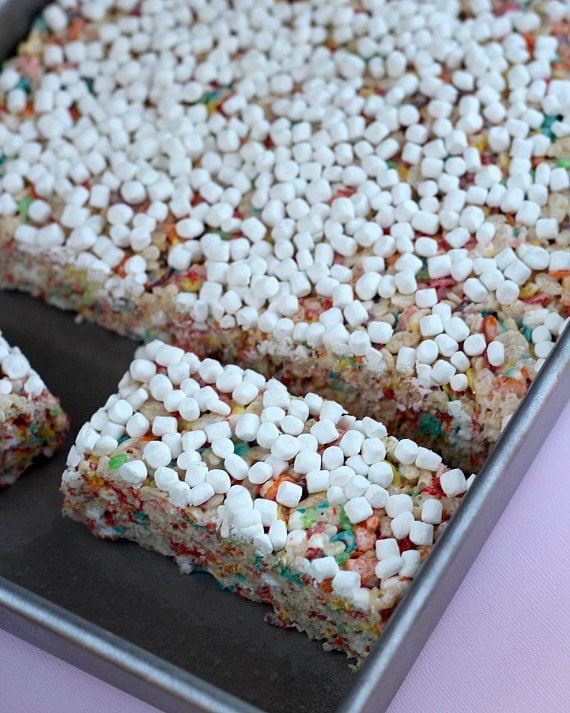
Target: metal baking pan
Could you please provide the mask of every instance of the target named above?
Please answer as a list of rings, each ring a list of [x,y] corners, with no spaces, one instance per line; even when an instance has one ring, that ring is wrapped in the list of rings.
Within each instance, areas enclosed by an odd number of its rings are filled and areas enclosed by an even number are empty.
[[[134,343],[21,294],[0,292],[0,327],[8,339],[22,348],[73,419],[70,434],[59,456],[37,464],[22,481],[0,494],[0,626],[43,649],[170,713],[197,711],[228,713],[234,711],[380,713],[385,710],[504,508],[570,395],[570,329],[561,339],[503,435],[494,452],[387,627],[379,643],[359,673],[351,673],[342,654],[324,653],[319,644],[298,633],[278,629],[264,623],[265,606],[245,601],[219,589],[212,578],[202,573],[184,577],[168,559],[125,542],[113,543],[97,540],[83,527],[61,517],[59,483],[66,452],[81,424],[107,399],[132,357]],[[0,54],[7,56],[42,2],[0,1]],[[319,681],[335,681],[335,685],[314,685]]]

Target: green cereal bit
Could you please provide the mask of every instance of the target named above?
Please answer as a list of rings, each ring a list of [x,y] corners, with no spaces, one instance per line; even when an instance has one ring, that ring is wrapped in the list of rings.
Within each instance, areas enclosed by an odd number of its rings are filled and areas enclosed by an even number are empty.
[[[342,564],[350,559],[350,555],[348,552],[344,552],[340,554],[335,556],[335,561],[336,559],[337,564],[341,565]]]
[[[419,493],[419,487],[417,486],[413,486],[408,492],[408,494],[412,497],[414,497],[418,495]]]
[[[110,459],[108,463],[109,467],[114,470],[118,469],[128,461],[128,457],[126,453],[122,453]]]
[[[352,531],[352,524],[347,516],[345,512],[344,507],[341,507],[339,511],[339,521],[342,528],[347,531]]]
[[[18,206],[18,210],[22,218],[27,221],[29,217],[29,207],[34,200],[31,196],[26,195],[19,201]]]
[[[62,410],[59,408],[53,408],[49,410],[49,415],[52,416],[56,416],[62,413]]]
[[[306,528],[309,529],[315,524],[318,518],[314,507],[306,510],[303,517],[303,521]]]
[[[557,166],[560,167],[570,169],[570,158],[561,158],[557,160]]]

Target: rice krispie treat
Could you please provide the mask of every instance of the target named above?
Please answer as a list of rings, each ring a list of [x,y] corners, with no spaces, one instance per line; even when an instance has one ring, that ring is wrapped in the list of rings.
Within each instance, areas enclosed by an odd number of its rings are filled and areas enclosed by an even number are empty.
[[[570,307],[569,197],[570,138],[569,3],[546,0],[534,3],[427,1],[250,2],[158,0],[61,0],[45,9],[28,39],[0,75],[2,170],[0,205],[0,283],[28,290],[122,333],[145,339],[159,337],[193,351],[280,376],[295,393],[311,390],[339,401],[357,416],[377,416],[393,432],[438,448],[450,464],[478,470],[559,336]]]
[[[126,538],[174,558],[185,573],[197,568],[211,573],[223,586],[247,598],[268,603],[274,608],[270,621],[284,627],[295,627],[358,660],[367,655],[390,615],[466,491],[468,483],[462,471],[445,467],[439,455],[407,439],[392,438],[378,420],[353,418],[338,404],[311,393],[303,397],[293,397],[282,383],[234,365],[224,366],[212,359],[199,360],[195,355],[156,340],[139,349],[118,389],[80,430],[63,476],[64,513],[85,523],[97,537]]]
[[[11,347],[0,332],[0,489],[8,486],[19,477],[38,455],[52,456],[62,441],[67,430],[68,420],[60,405],[59,400],[50,393],[40,377],[32,368],[26,358],[17,347]]]

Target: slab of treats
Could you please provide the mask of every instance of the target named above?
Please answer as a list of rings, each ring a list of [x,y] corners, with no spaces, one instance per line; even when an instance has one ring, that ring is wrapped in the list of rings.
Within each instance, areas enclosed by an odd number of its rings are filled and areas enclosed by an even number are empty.
[[[271,621],[285,627],[295,627],[358,660],[366,655],[467,489],[468,482],[461,470],[444,467],[440,456],[408,439],[396,440],[378,420],[349,416],[341,405],[312,393],[296,398],[277,380],[208,358],[201,361],[196,355],[156,340],[139,349],[114,394],[79,431],[62,480],[66,514],[85,523],[94,534],[108,539],[126,538],[175,558],[183,571],[205,570],[238,595],[272,605]]]
[[[0,489],[7,487],[22,475],[25,469],[39,456],[52,456],[64,438],[68,424],[68,419],[61,407],[58,399],[52,395],[40,377],[32,368],[26,358],[17,347],[13,347],[5,340],[0,330]]]
[[[122,333],[145,339],[154,337],[281,378],[297,394],[312,390],[342,403],[355,415],[377,417],[394,433],[437,447],[449,463],[477,471],[556,341],[570,309],[569,194],[570,136],[570,4],[553,0],[529,3],[474,1],[321,2],[144,0],[61,0],[47,8],[0,76],[2,171],[0,203],[0,284],[30,291]]]

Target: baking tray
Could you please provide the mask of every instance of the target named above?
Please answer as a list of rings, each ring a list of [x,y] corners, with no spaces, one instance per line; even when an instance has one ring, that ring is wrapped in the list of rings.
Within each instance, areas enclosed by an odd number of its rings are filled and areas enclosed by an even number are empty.
[[[323,652],[319,644],[296,632],[285,632],[264,623],[265,606],[244,601],[218,588],[213,578],[203,574],[184,575],[167,559],[131,544],[95,540],[84,527],[60,517],[61,499],[58,488],[66,451],[82,423],[107,399],[132,357],[134,343],[19,293],[0,293],[0,326],[8,339],[22,348],[72,417],[71,431],[61,452],[52,460],[38,463],[23,480],[0,495],[0,626],[43,649],[170,713],[201,711],[221,713],[256,711],[379,713],[385,710],[507,503],[570,395],[570,330],[561,339],[487,463],[390,622],[376,648],[358,674],[350,673],[344,655]],[[0,0],[0,55],[8,56],[43,1]]]

